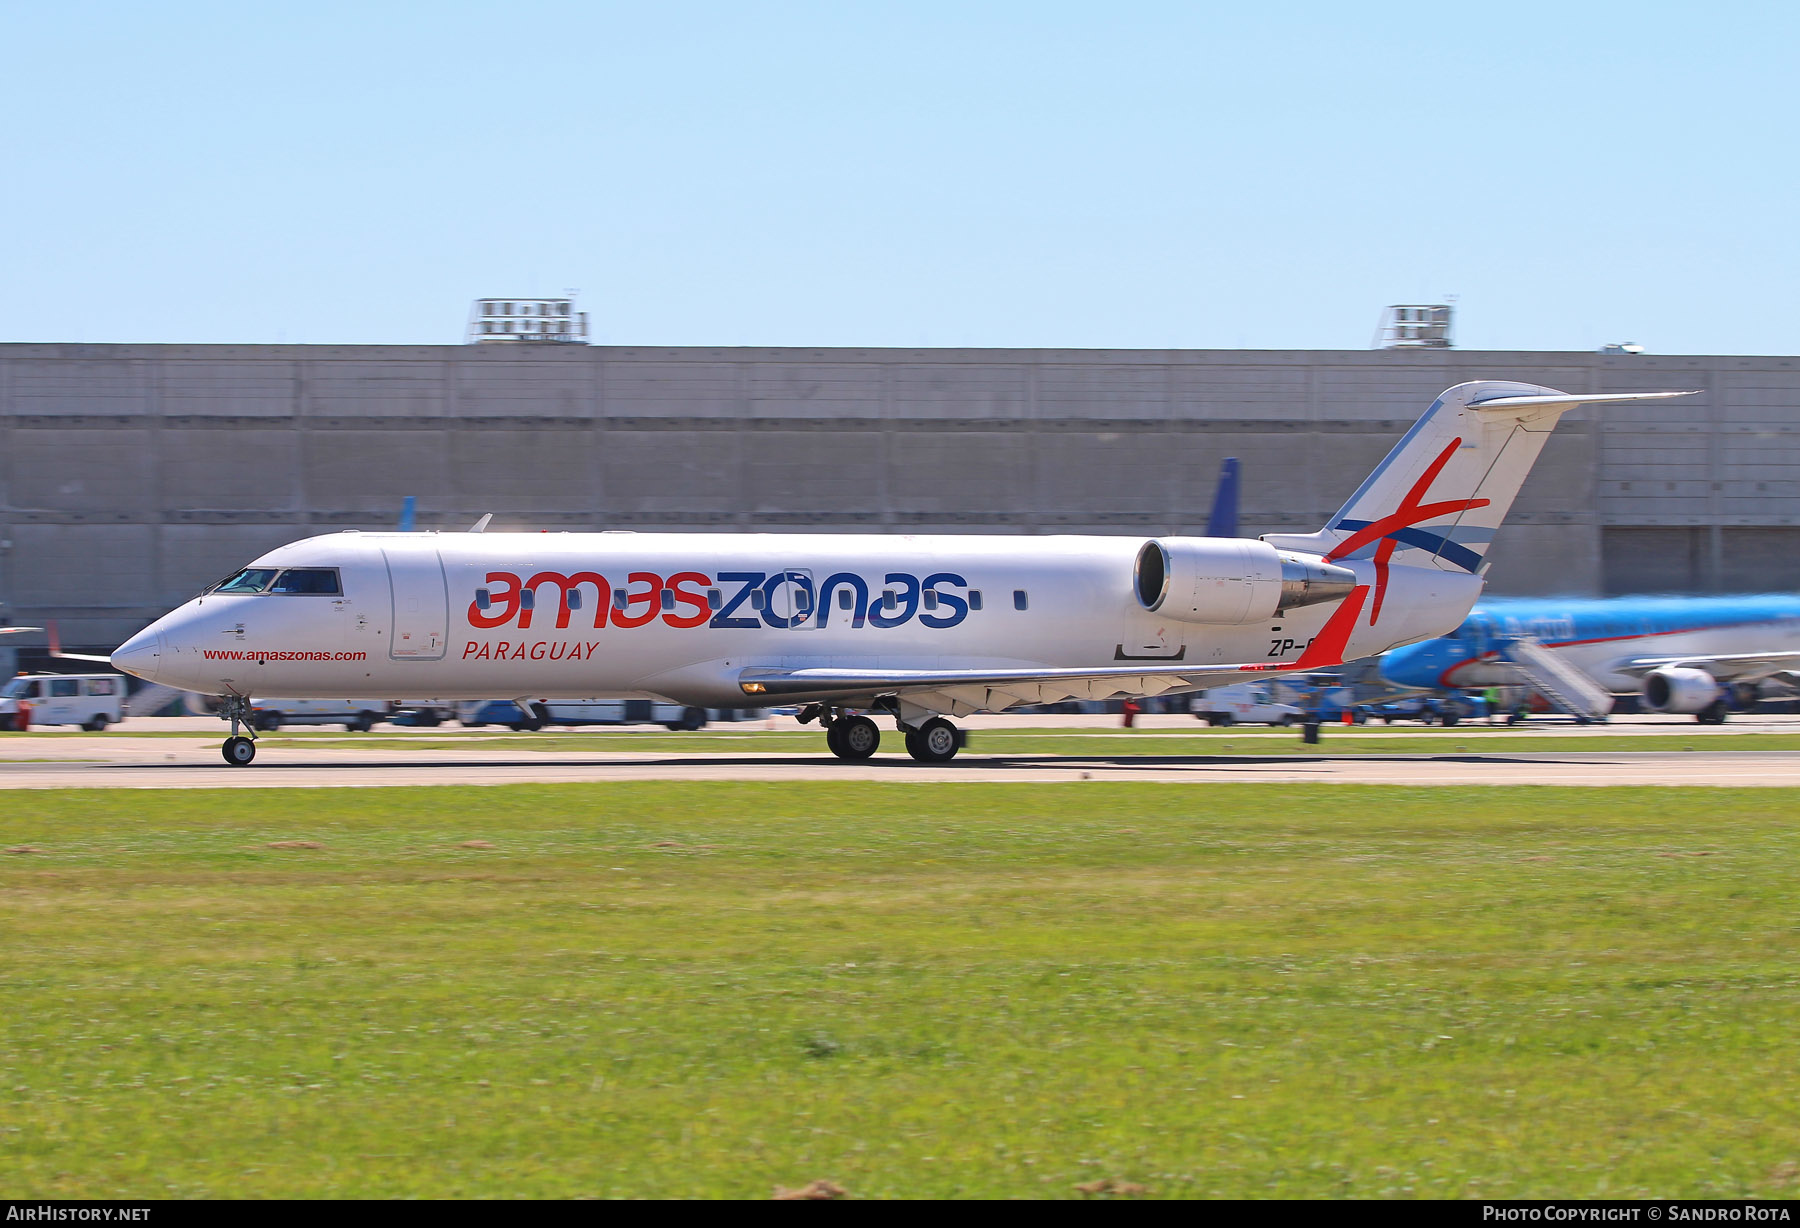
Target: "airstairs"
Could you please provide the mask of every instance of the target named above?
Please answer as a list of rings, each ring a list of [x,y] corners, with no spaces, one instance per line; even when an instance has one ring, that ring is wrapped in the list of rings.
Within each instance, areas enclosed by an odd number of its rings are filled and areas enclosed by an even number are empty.
[[[173,705],[181,705],[188,692],[162,684],[147,683],[128,696],[126,704],[127,714],[137,716],[148,716],[162,714]],[[176,714],[186,715],[185,706],[178,708]]]
[[[1500,649],[1500,656],[1514,665],[1524,681],[1545,696],[1553,706],[1582,720],[1604,721],[1613,707],[1613,697],[1580,670],[1562,660],[1531,636],[1508,639]]]

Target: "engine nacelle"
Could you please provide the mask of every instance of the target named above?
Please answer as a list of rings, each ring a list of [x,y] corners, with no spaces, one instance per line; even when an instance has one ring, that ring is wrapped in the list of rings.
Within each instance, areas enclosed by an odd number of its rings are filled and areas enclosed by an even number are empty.
[[[1701,669],[1665,666],[1651,671],[1644,676],[1641,685],[1641,695],[1647,707],[1655,711],[1677,713],[1698,713],[1711,705],[1723,695],[1723,689],[1709,673]]]
[[[1230,625],[1262,621],[1286,610],[1343,598],[1355,588],[1355,573],[1317,557],[1280,550],[1258,540],[1172,537],[1147,542],[1138,553],[1135,571],[1135,593],[1143,608],[1181,622]]]

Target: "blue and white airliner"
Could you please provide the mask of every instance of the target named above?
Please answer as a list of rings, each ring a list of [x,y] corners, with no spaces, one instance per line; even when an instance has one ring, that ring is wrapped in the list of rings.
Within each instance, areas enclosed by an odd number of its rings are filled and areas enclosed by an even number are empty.
[[[1706,724],[1726,719],[1728,689],[1773,678],[1792,685],[1800,681],[1800,596],[1772,594],[1706,597],[1627,597],[1608,599],[1486,599],[1449,635],[1390,651],[1379,663],[1381,679],[1395,686],[1425,689],[1479,688],[1529,682],[1537,654],[1520,647],[1536,647],[1564,668],[1571,667],[1609,695],[1636,693],[1652,711],[1692,714]]]

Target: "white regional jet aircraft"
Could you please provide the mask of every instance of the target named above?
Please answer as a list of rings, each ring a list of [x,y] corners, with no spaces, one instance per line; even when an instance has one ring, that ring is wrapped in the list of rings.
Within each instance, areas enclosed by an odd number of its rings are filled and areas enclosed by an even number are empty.
[[[1321,532],[1249,540],[1198,538],[571,533],[335,533],[280,547],[138,633],[112,655],[114,666],[155,682],[222,697],[233,731],[222,747],[226,763],[243,766],[255,758],[254,734],[242,736],[251,695],[503,698],[651,697],[712,709],[802,703],[801,721],[821,720],[831,750],[846,761],[869,758],[881,737],[868,711],[892,716],[915,760],[947,762],[962,742],[947,716],[1062,700],[1189,691],[1258,672],[1318,669],[1452,631],[1483,589],[1484,552],[1561,414],[1583,403],[1640,400],[1686,393],[1574,395],[1527,384],[1479,380],[1444,391]]]

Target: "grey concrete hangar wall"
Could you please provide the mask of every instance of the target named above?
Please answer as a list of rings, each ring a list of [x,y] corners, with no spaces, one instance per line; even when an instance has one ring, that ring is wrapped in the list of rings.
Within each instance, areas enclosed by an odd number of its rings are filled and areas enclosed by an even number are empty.
[[[0,599],[15,622],[58,619],[69,642],[106,646],[267,548],[314,532],[393,526],[403,496],[417,495],[421,527],[460,529],[492,510],[497,527],[1162,533],[1200,530],[1223,456],[1244,460],[1244,532],[1317,527],[1441,389],[1469,378],[1515,378],[1583,392],[1695,387],[1700,397],[1573,417],[1554,436],[1495,547],[1491,589],[1510,593],[1790,587],[1800,583],[1800,360],[1778,357],[1618,357],[1579,353],[412,347],[3,345],[0,360]]]

